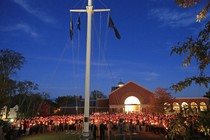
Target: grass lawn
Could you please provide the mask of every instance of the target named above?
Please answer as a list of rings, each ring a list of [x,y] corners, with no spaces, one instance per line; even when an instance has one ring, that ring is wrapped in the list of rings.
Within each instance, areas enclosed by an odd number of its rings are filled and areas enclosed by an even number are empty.
[[[79,140],[79,136],[81,135],[69,132],[54,132],[52,133],[38,134],[34,134],[30,136],[24,136],[19,139],[21,140]]]

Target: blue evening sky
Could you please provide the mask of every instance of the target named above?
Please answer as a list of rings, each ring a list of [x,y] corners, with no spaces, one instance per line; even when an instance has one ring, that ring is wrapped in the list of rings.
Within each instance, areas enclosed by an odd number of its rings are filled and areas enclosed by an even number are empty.
[[[91,90],[98,90],[107,95],[109,94],[112,86],[116,86],[119,81],[127,82],[132,81],[154,92],[157,87],[168,88],[173,84],[187,77],[197,75],[199,72],[194,62],[188,67],[182,67],[183,56],[174,55],[170,56],[171,47],[180,42],[186,41],[186,38],[191,36],[196,37],[199,32],[203,28],[209,17],[201,21],[200,23],[196,22],[196,14],[198,14],[207,1],[203,0],[201,3],[189,8],[183,8],[178,6],[174,0],[93,0],[94,9],[107,8],[111,9],[110,14],[121,36],[120,41],[116,38],[112,29],[108,29],[107,25],[108,13],[94,13],[92,29],[93,31],[92,40],[91,63]],[[86,13],[80,13],[81,21],[81,30],[77,31],[77,20],[79,13],[72,13],[74,28],[73,40],[71,41],[69,35],[70,9],[84,9],[88,2],[84,0],[0,0],[0,45],[1,49],[10,49],[19,52],[26,58],[26,62],[23,67],[14,78],[20,81],[27,80],[31,81],[39,85],[40,92],[48,92],[51,98],[68,95],[80,95],[84,96],[85,71],[86,31]],[[193,86],[177,93],[170,91],[174,97],[203,97],[208,90],[205,87],[194,85]],[[209,68],[206,73],[209,75]]]

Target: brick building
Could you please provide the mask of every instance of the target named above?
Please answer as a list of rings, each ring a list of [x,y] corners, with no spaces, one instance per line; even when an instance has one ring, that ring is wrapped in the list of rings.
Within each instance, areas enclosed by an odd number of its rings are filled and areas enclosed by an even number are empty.
[[[91,100],[90,103],[90,113],[99,112],[108,112],[112,113],[117,112],[117,113],[128,112],[149,112],[153,102],[154,102],[154,92],[151,91],[142,86],[139,85],[131,81],[125,84],[123,82],[119,82],[117,86],[111,88],[111,93],[110,93],[108,98],[99,98],[95,100]],[[198,112],[199,111],[204,111],[208,109],[209,103],[209,99],[204,97],[195,97],[193,98],[175,98],[173,102],[173,104],[169,104],[169,108],[166,110],[171,111],[179,112],[187,109],[191,109]],[[73,107],[62,107],[61,109],[71,114],[74,114],[79,113],[79,114],[83,113],[84,109],[84,100],[81,100],[81,102],[77,108]]]
[[[123,85],[121,81],[119,84],[118,82],[118,88],[115,87],[111,92],[109,95],[109,110],[111,113],[114,112],[137,112],[146,111],[150,108],[152,103],[154,100],[154,93],[143,87],[133,82],[129,82]]]

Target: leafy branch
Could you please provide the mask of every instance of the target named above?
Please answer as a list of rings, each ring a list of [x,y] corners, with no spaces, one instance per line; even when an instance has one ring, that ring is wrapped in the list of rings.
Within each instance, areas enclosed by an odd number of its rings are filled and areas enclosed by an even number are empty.
[[[197,4],[201,1],[199,0],[176,0],[176,2],[178,5],[184,7],[182,8],[186,8]],[[201,12],[196,15],[196,22],[200,22],[202,19],[206,18],[207,13],[210,7],[210,0],[207,1],[209,1],[207,5],[201,10]]]
[[[191,38],[193,37],[188,38],[186,42],[182,43],[178,42],[178,45],[172,48],[170,55],[174,54],[183,55],[187,57],[183,60],[183,66],[186,67],[190,65],[192,60],[194,59],[196,62],[198,66],[198,68],[200,72],[199,76],[196,76],[187,78],[183,81],[181,81],[176,84],[171,86],[172,89],[176,91],[180,91],[185,88],[191,85],[192,82],[195,82],[195,84],[203,85],[207,88],[209,83],[210,83],[210,77],[208,76],[206,76],[205,71],[210,62],[210,44],[209,40],[210,26],[210,20],[206,25],[204,29],[201,31],[196,39]]]

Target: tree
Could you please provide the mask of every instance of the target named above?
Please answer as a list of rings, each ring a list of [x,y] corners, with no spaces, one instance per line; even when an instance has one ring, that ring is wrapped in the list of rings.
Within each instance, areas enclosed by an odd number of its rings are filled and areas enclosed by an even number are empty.
[[[17,86],[16,93],[19,94],[30,94],[37,90],[38,90],[38,84],[36,84],[30,81],[24,80],[26,81],[21,81],[17,82]]]
[[[101,91],[95,90],[93,91],[92,91],[90,95],[90,99],[95,100],[98,98],[106,98],[106,94],[105,96]]]
[[[76,96],[60,96],[55,99],[56,104],[60,107],[65,106],[67,106],[71,104],[76,104]]]
[[[155,97],[154,105],[155,107],[155,112],[164,113],[165,113],[166,110],[170,110],[171,109],[171,105],[173,104],[174,99],[168,91],[167,93],[167,90],[163,88],[159,87],[157,88],[156,88],[154,97]]]
[[[208,92],[205,93],[207,94],[203,96],[209,99],[209,105],[210,103],[210,88]]]
[[[30,81],[19,81],[21,82],[17,82],[16,87],[16,95],[18,96],[13,96],[17,98],[13,98],[12,102],[13,104],[13,106],[17,104],[18,105],[20,110],[22,110],[22,104],[23,106],[26,99],[27,99],[27,95],[33,94],[37,89],[38,91],[38,85]]]
[[[178,5],[183,7],[184,8],[188,8],[186,7],[192,6],[199,3],[201,1],[199,0],[176,0],[176,1]],[[199,22],[201,21],[199,20],[206,18],[207,13],[210,7],[210,1],[208,0],[208,4],[202,9],[200,13],[196,15],[196,21]]]
[[[208,92],[205,93],[207,94],[203,96],[210,99],[210,88]]]
[[[42,105],[41,106],[40,110],[39,111],[40,116],[49,116],[53,114],[54,112],[53,111],[57,108],[55,103],[51,100],[49,99],[45,99]]]
[[[0,71],[1,77],[5,79],[9,78],[12,74],[16,74],[16,71],[21,69],[25,61],[25,59],[20,53],[10,50],[6,49],[4,50],[0,50]]]
[[[33,93],[35,94],[31,94],[27,97],[29,97],[27,101],[26,111],[26,115],[25,113],[24,115],[29,117],[38,115],[39,107],[42,103],[43,101],[42,95],[39,93]]]
[[[5,49],[1,50],[0,51],[0,108],[1,108],[6,105],[9,101],[10,97],[14,92],[15,84],[16,86],[16,81],[12,80],[11,77],[12,75],[16,74],[17,70],[20,70],[22,67],[25,61],[25,58],[19,53],[11,50]]]
[[[184,81],[180,81],[176,84],[172,85],[171,88],[176,91],[180,91],[187,87],[189,87],[192,83],[193,81],[195,84],[204,85],[207,89],[210,82],[210,78],[206,73],[207,66],[209,65],[210,61],[210,44],[209,39],[210,39],[209,35],[210,31],[210,20],[206,25],[204,29],[201,31],[196,39],[194,39],[191,37],[189,37],[187,41],[183,43],[178,42],[178,46],[173,47],[171,53],[171,55],[175,53],[179,55],[183,55],[186,56],[186,57],[183,62],[183,66],[185,67],[190,65],[192,60],[195,60],[197,64],[198,68],[200,72],[198,76],[187,77]]]
[[[22,93],[14,95],[11,100],[12,100],[12,106],[17,105],[19,106],[19,108],[18,112],[21,118],[22,117],[29,117],[38,115],[45,116],[49,115],[52,112],[51,103],[49,99],[48,100],[49,96],[47,93],[41,93],[34,91],[29,94],[24,94]]]

